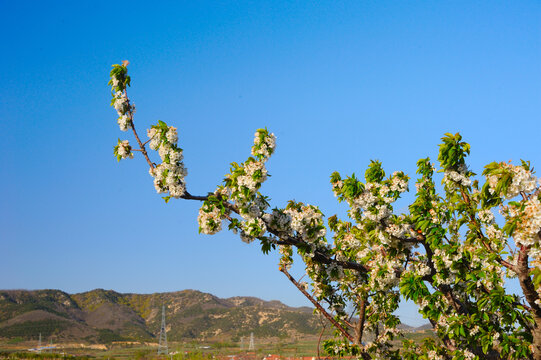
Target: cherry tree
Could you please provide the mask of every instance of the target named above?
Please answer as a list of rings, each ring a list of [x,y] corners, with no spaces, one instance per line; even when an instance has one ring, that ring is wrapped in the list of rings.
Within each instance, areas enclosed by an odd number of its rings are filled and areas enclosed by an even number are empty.
[[[183,150],[179,147],[177,129],[161,121],[147,130],[148,141],[142,141],[134,125],[135,107],[126,93],[130,83],[127,61],[111,70],[112,106],[117,110],[119,130],[132,132],[139,148],[134,149],[127,140],[119,140],[113,151],[118,160],[132,158],[136,151],[146,160],[157,192],[167,201],[173,198],[202,202],[198,217],[200,234],[216,234],[225,226],[247,243],[259,242],[263,253],[278,251],[280,255],[279,269],[314,305],[317,311],[331,323],[336,332],[336,337],[323,343],[325,351],[332,356],[355,356],[362,359],[541,359],[541,190],[530,164],[524,161],[519,164],[493,162],[484,167],[482,183],[468,167],[466,161],[471,149],[459,134],[445,134],[439,149],[438,168],[427,158],[418,160],[414,199],[405,214],[398,214],[392,206],[410,187],[410,177],[399,170],[387,176],[380,162],[371,161],[362,179],[337,173],[331,175],[332,190],[339,201],[348,205],[347,220],[334,215],[327,218],[316,205],[290,201],[283,207],[270,208],[269,198],[259,191],[268,177],[266,165],[275,150],[276,137],[266,129],[256,130],[250,156],[242,163],[232,163],[221,184],[205,195],[192,195],[187,188],[187,171],[183,162]],[[407,340],[399,329],[400,320],[396,313],[401,298],[413,301],[432,326],[437,338],[426,338],[421,344]],[[310,282],[301,282],[288,273],[294,261],[294,253],[298,254]],[[509,294],[504,287],[505,279],[517,277],[523,294]],[[158,151],[157,162],[151,160],[150,150]],[[441,186],[436,186],[437,178],[441,178]]]

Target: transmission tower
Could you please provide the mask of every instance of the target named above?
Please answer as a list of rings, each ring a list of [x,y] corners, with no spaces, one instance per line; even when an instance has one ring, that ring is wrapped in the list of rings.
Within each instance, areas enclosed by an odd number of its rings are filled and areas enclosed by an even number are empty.
[[[250,351],[254,351],[255,350],[254,339],[253,331],[250,336],[250,341],[248,350]]]
[[[243,350],[244,350],[244,337],[241,337],[240,344],[240,349]]]
[[[162,354],[167,355],[168,355],[168,349],[166,332],[165,313],[165,307],[166,306],[162,305],[162,318],[160,334],[159,338],[158,355]]]
[[[39,334],[38,348],[37,348],[39,353],[41,353],[42,341],[41,331]]]

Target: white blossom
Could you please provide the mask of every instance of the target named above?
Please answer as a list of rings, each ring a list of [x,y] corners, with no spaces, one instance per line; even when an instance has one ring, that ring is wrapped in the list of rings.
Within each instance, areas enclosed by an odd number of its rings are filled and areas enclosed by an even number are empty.
[[[541,227],[541,203],[537,197],[534,197],[524,202],[524,210],[517,206],[509,206],[509,218],[520,218],[513,233],[513,237],[517,245],[522,245],[529,246],[540,242],[539,234]]]
[[[512,180],[507,189],[505,194],[503,194],[505,198],[510,199],[516,197],[520,192],[528,193],[534,191],[537,185],[537,179],[532,172],[527,170],[521,166],[514,166],[514,165],[502,162],[498,165],[512,175]],[[493,194],[497,185],[501,178],[502,174],[493,174],[488,177],[489,192]]]
[[[222,218],[220,213],[220,209],[216,206],[211,206],[203,205],[199,211],[198,220],[200,231],[205,234],[211,235],[216,233],[220,231],[222,227]]]
[[[156,126],[146,131],[150,140],[149,147],[154,150],[158,150],[162,163],[156,166],[154,170],[151,169],[150,173],[154,178],[154,184],[158,193],[169,193],[170,197],[179,198],[185,194],[185,178],[187,175],[187,169],[184,167],[182,150],[177,146],[176,141],[178,141],[177,131],[175,127],[169,127],[165,128]],[[164,133],[166,141],[162,139],[162,133]]]
[[[128,115],[124,114],[124,115],[119,116],[118,120],[117,120],[119,127],[121,131],[127,131],[130,127],[131,129],[131,123],[130,119]]]
[[[492,224],[494,221],[494,215],[490,209],[485,209],[478,212],[479,218],[481,221],[482,222],[486,224]]]
[[[446,185],[450,186],[454,184],[454,183],[459,184],[463,186],[470,186],[471,184],[471,179],[468,178],[465,173],[459,172],[452,170],[446,170],[444,174],[444,178],[443,181]]]
[[[124,140],[124,141],[119,142],[117,150],[118,155],[123,159],[129,158],[133,158],[134,157],[132,152],[131,151],[131,147],[128,140]]]
[[[323,217],[316,207],[308,205],[302,205],[300,211],[296,209],[287,209],[283,212],[287,214],[291,217],[291,228],[299,234],[305,242],[315,242],[320,238],[324,237],[326,233],[326,229],[323,224]]]
[[[261,156],[264,162],[273,154],[276,144],[276,139],[275,135],[263,129],[259,129],[254,135],[255,136],[254,141],[254,145],[252,148],[252,156]]]

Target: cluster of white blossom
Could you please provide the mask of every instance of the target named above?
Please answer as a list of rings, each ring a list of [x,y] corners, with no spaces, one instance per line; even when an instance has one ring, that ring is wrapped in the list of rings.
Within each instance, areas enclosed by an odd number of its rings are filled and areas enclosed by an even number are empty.
[[[383,220],[390,216],[392,212],[391,208],[386,204],[378,204],[370,208],[365,210],[363,214],[366,219],[376,222],[379,222]]]
[[[160,125],[154,126],[146,132],[150,140],[149,147],[154,150],[158,150],[162,163],[148,171],[154,178],[154,184],[155,188],[158,193],[164,193],[169,192],[170,196],[175,198],[179,198],[185,194],[185,178],[187,175],[187,170],[184,166],[182,149],[177,146],[178,136],[176,127],[169,127],[160,121]]]
[[[117,120],[121,131],[127,131],[131,126],[131,122],[130,115],[127,114],[131,111],[131,115],[135,114],[136,109],[134,104],[130,104],[125,92],[123,91],[116,91],[113,95],[113,102],[112,104],[119,116]]]
[[[324,294],[324,288],[320,282],[314,281],[312,285],[312,292],[315,298],[318,299]]]
[[[366,184],[362,193],[355,198],[348,201],[350,205],[350,209],[349,213],[352,218],[356,218],[356,215],[362,210],[361,220],[366,219],[376,222],[380,222],[389,217],[392,213],[392,208],[390,204],[397,200],[396,193],[400,194],[406,191],[408,187],[407,177],[401,172],[395,172],[387,182],[389,184],[383,183],[370,182]],[[343,184],[340,180],[333,184],[333,190],[337,195]]]
[[[361,262],[370,255],[372,254],[372,250],[370,248],[366,247],[357,252],[355,256],[355,257],[357,261]]]
[[[427,354],[427,358],[430,360],[443,360],[446,358],[442,357],[444,356],[438,355],[437,351],[433,350],[429,350]]]
[[[234,164],[231,174],[226,175],[225,184],[220,191],[220,197],[223,201],[231,199],[238,209],[238,213],[242,217],[242,221],[235,227],[234,231],[240,230],[240,236],[242,241],[249,243],[259,236],[263,236],[267,230],[267,224],[272,228],[276,225],[280,230],[285,231],[288,223],[287,216],[280,216],[279,211],[273,213],[276,218],[269,214],[263,214],[269,205],[265,198],[257,192],[262,183],[267,179],[267,170],[265,167],[265,163],[273,153],[275,148],[275,136],[264,129],[258,129],[255,134],[254,145],[252,148],[252,153],[256,158],[250,158],[241,165]],[[166,139],[170,142],[175,140],[174,136],[172,135]],[[151,142],[150,146],[157,146]]]
[[[491,224],[487,226],[486,227],[486,236],[490,239],[501,241],[504,237],[504,235],[502,231],[495,225],[497,224]]]
[[[431,222],[434,224],[440,224],[441,220],[439,217],[437,212],[432,207],[429,211],[429,213],[431,217]]]
[[[252,154],[256,155],[257,159],[251,158],[246,161],[242,166],[242,170],[236,177],[236,189],[232,189],[233,194],[237,190],[241,195],[243,190],[238,188],[244,187],[249,190],[250,193],[255,193],[260,186],[267,178],[267,171],[265,167],[265,163],[273,153],[275,148],[275,138],[274,134],[269,134],[267,130],[260,129],[255,133],[254,144],[252,147]],[[240,199],[242,204],[244,199]]]
[[[407,179],[402,172],[395,171],[392,176],[391,179],[391,183],[390,190],[393,191],[397,191],[397,192],[401,193],[405,192],[408,188],[408,183]],[[384,194],[381,195],[384,196]]]
[[[263,235],[267,230],[265,222],[259,217],[250,217],[246,219],[246,220],[243,224],[243,230],[245,234],[252,238],[249,242],[250,242],[256,237]]]
[[[474,360],[476,357],[476,355],[468,350],[467,349],[463,349],[462,352],[465,360]]]
[[[406,223],[398,223],[400,224],[389,223],[385,229],[386,232],[390,235],[397,238],[403,238],[407,235],[413,235],[414,231],[411,225]]]
[[[326,268],[327,276],[328,276],[330,280],[337,281],[343,278],[344,276],[344,269],[339,265],[332,263]]]
[[[119,139],[119,143],[115,148],[115,153],[123,159],[129,158],[133,158],[134,156],[130,149],[132,149],[130,145],[128,140],[120,141]]]
[[[263,213],[269,205],[265,198],[257,192],[263,182],[267,179],[267,171],[264,165],[274,151],[275,147],[275,138],[274,134],[270,133],[265,129],[258,129],[255,134],[254,143],[252,149],[252,153],[255,157],[250,157],[247,161],[240,165],[234,163],[230,174],[226,175],[224,182],[222,198],[225,200],[231,199],[237,207],[242,220],[237,227],[240,231],[241,238],[244,242],[251,243],[256,237],[263,236],[267,230],[267,225],[274,229],[276,228],[280,231],[286,231],[288,222],[287,216],[280,216],[279,210],[272,215]]]
[[[256,237],[264,235],[267,230],[267,225],[265,221],[264,212],[268,205],[267,201],[261,195],[257,194],[253,195],[253,200],[248,200],[251,198],[246,198],[241,195],[236,197],[236,203],[239,207],[239,213],[243,220],[240,224],[241,232],[241,240],[246,243],[251,243]]]
[[[462,164],[457,170],[459,171],[451,170],[445,170],[444,175],[443,181],[448,187],[452,187],[455,183],[466,187],[471,185],[471,179],[468,177],[466,165]]]
[[[495,218],[494,215],[490,209],[479,210],[478,214],[480,221],[485,224],[490,224],[494,223]]]
[[[400,334],[400,331],[396,328],[386,327],[384,326],[382,331],[374,341],[375,343],[384,344],[385,344],[392,340],[396,335]]]
[[[267,171],[265,165],[263,161],[247,161],[244,165],[244,174],[237,177],[238,186],[244,186],[252,192],[256,191],[257,187],[267,179]]]
[[[374,195],[372,190],[377,188],[379,184],[375,183],[367,183],[364,190],[358,197],[353,200],[353,204],[361,209],[365,210],[375,205],[378,201],[378,196]]]
[[[299,234],[303,241],[310,243],[315,243],[317,242],[326,235],[326,229],[324,225],[322,212],[316,207],[311,205],[300,205],[299,209],[294,207],[290,207],[283,212],[291,217],[291,229],[297,232]]]
[[[354,234],[350,232],[350,233],[345,234],[341,239],[337,239],[337,244],[340,248],[344,248],[348,250],[353,249],[355,250],[360,248],[363,244],[358,240]]]
[[[487,276],[485,278],[477,280],[477,287],[481,289],[481,286],[490,291],[499,286],[503,286],[504,281],[506,272],[504,268],[493,263],[483,258],[481,261],[481,268],[486,272]],[[498,313],[492,313],[496,315]]]
[[[430,267],[428,265],[426,260],[422,261],[418,261],[414,262],[410,265],[409,270],[413,273],[418,276],[423,277],[430,275],[431,271]]]
[[[291,216],[288,214],[278,209],[273,209],[272,213],[263,214],[263,218],[267,224],[268,228],[280,232],[290,233],[291,229],[290,225],[291,223]]]
[[[279,252],[281,256],[280,259],[279,266],[284,268],[286,269],[290,269],[292,264],[292,250],[291,246],[287,245],[279,245]]]
[[[332,354],[335,355],[340,356],[343,352],[347,350],[347,347],[345,343],[341,342],[337,342],[332,346],[333,347],[329,349]]]
[[[540,242],[541,220],[541,203],[537,197],[534,197],[520,203],[520,205],[512,205],[508,206],[508,218],[514,219],[518,219],[516,228],[513,233],[513,237],[517,245],[531,246]]]
[[[373,259],[369,262],[370,270],[369,288],[382,291],[389,289],[398,284],[399,279],[397,275],[400,273],[401,265],[400,261],[397,259],[386,259],[381,253],[377,252]]]
[[[272,133],[269,134],[266,129],[259,129],[255,132],[254,145],[252,148],[252,155],[256,157],[268,159],[273,153],[275,149],[276,143],[276,136]]]
[[[335,197],[339,196],[341,190],[343,186],[343,181],[341,180],[337,180],[339,181],[332,182],[332,190]]]
[[[490,193],[494,194],[496,188],[498,183],[504,174],[509,174],[512,176],[512,180],[507,189],[505,194],[502,194],[505,198],[510,199],[515,197],[522,192],[527,193],[531,192],[537,188],[537,179],[532,172],[527,170],[522,166],[516,166],[503,162],[498,164],[503,171],[501,171],[496,174],[489,175],[487,179]]]
[[[457,250],[454,254],[445,249],[435,248],[432,259],[436,270],[436,275],[434,281],[434,285],[449,285],[455,282],[455,277],[459,274],[459,270],[453,267],[453,263],[454,264],[462,259],[462,252]]]
[[[119,127],[121,131],[127,131],[131,126],[131,122],[128,115],[121,115],[117,120]]]
[[[200,232],[206,234],[211,235],[221,231],[222,227],[222,215],[219,208],[212,204],[205,204],[199,209],[198,220]]]
[[[469,264],[469,268],[476,271],[481,271],[487,275],[477,278],[476,284],[477,290],[491,290],[495,287],[502,286],[505,280],[505,269],[497,264],[489,260],[483,250],[478,248],[472,244],[464,245],[464,249],[472,255]],[[494,243],[498,239],[491,238]],[[513,259],[509,262],[513,264]],[[493,226],[494,225],[490,225],[489,228]],[[512,273],[508,276],[514,275]]]
[[[415,183],[416,191],[417,192],[421,191],[428,182],[426,179],[422,178],[421,178]]]

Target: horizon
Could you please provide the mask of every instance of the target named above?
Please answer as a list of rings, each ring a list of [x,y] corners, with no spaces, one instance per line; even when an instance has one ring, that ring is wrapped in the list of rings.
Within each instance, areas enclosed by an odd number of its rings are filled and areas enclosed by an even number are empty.
[[[299,306],[290,305],[278,299],[266,299],[255,296],[245,295],[239,295],[227,297],[221,297],[211,293],[200,291],[196,289],[185,289],[176,291],[160,292],[145,293],[135,292],[120,292],[110,289],[97,288],[95,289],[73,293],[67,292],[60,289],[0,289],[0,292],[5,291],[24,291],[28,292],[39,291],[58,291],[63,292],[69,295],[76,295],[100,290],[105,292],[109,291],[114,292],[121,295],[128,295],[132,294],[137,295],[151,295],[170,294],[179,293],[187,291],[196,292],[203,294],[209,295],[225,300],[235,298],[251,298],[261,300],[265,302],[278,302],[290,308],[296,309],[305,308],[315,309],[315,307],[307,305],[303,305]],[[427,322],[414,326],[408,323],[402,322],[403,325],[410,326],[414,328],[422,327],[430,324],[428,321]]]

